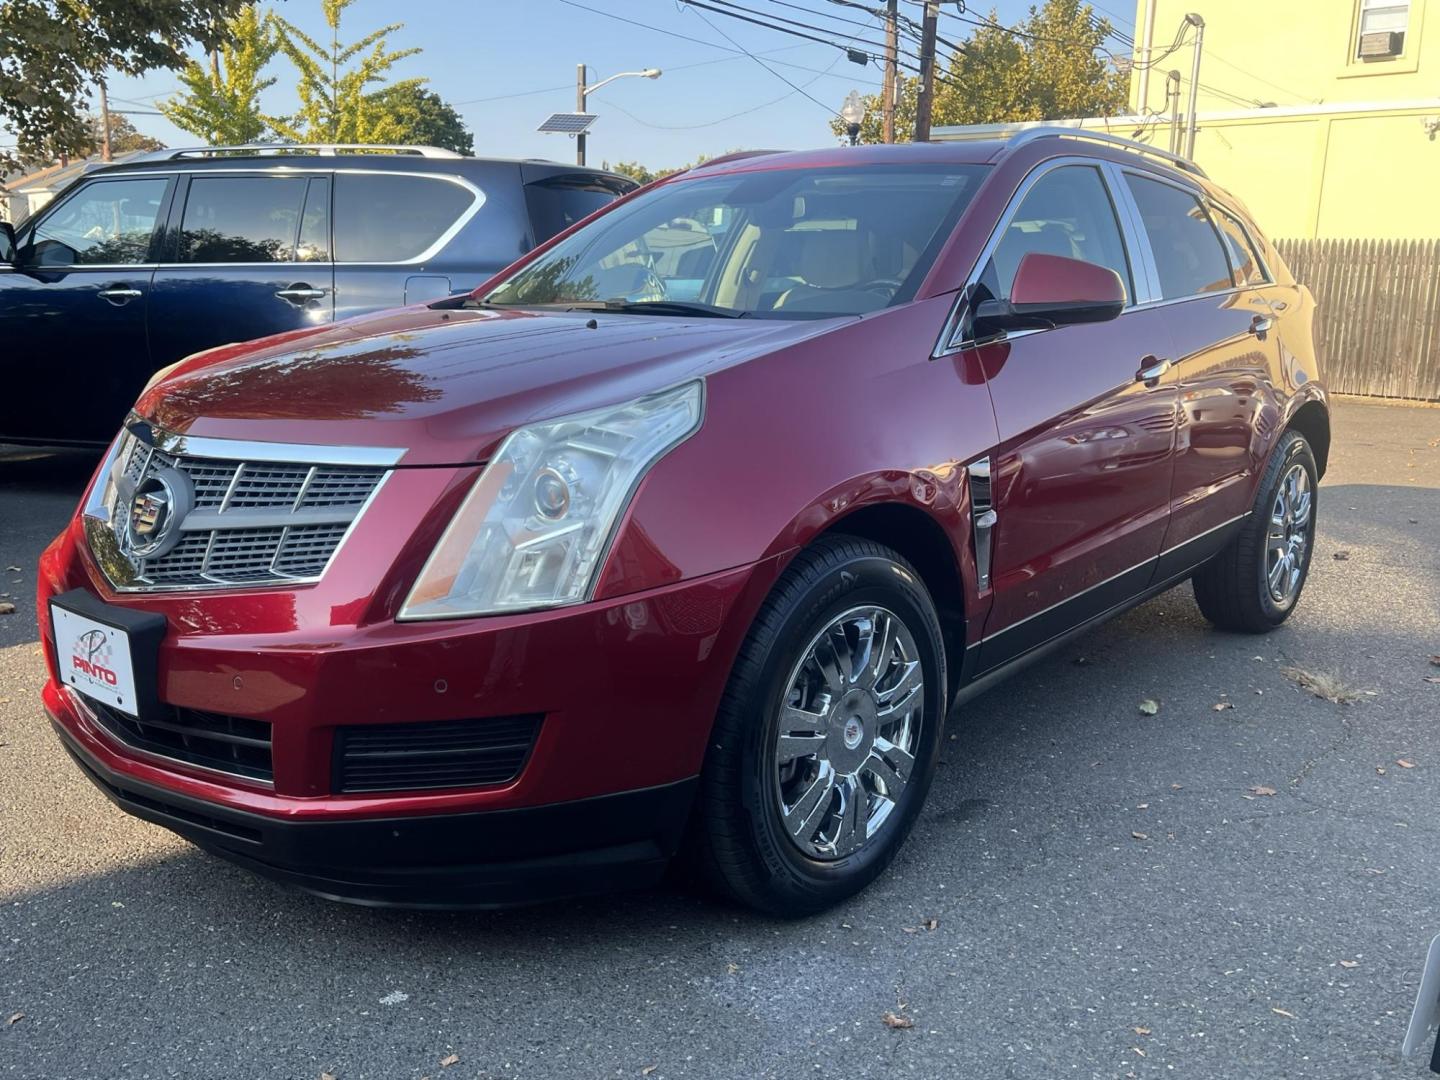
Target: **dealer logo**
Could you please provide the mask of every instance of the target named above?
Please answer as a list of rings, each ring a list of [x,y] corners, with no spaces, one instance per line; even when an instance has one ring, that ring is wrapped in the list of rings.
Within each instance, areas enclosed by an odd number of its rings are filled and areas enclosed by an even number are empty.
[[[72,650],[72,666],[92,679],[114,687],[118,682],[118,676],[109,666],[111,650],[108,645],[108,636],[103,630],[94,629],[79,635]]]

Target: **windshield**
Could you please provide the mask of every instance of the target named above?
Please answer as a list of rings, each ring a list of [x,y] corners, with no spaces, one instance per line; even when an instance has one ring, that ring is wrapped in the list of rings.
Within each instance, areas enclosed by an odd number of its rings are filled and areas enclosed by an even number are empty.
[[[976,164],[768,170],[680,181],[655,189],[600,217],[491,290],[483,299],[489,303],[525,306],[611,303],[632,312],[652,303],[655,314],[673,314],[690,305],[698,312],[773,318],[810,318],[861,314],[910,300],[974,191],[985,167]]]

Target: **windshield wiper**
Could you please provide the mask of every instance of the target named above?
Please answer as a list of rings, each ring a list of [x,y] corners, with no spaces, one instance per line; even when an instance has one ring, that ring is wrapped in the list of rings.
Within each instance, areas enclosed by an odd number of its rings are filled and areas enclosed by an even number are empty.
[[[632,314],[693,315],[705,317],[730,318],[741,318],[747,315],[746,311],[712,305],[694,301],[665,300],[635,301],[620,299],[611,299],[600,301],[576,301],[562,305],[574,310],[605,311]]]

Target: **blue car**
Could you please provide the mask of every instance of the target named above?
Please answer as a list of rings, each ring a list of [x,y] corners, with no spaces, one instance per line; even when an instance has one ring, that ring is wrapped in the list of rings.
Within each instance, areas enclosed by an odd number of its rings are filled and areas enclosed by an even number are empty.
[[[203,349],[469,291],[520,255],[637,186],[625,176],[552,162],[477,159],[430,147],[289,146],[164,150],[87,173],[42,210],[15,227],[0,223],[0,373],[9,399],[25,406],[0,411],[0,441],[65,445],[107,443],[152,372]]]

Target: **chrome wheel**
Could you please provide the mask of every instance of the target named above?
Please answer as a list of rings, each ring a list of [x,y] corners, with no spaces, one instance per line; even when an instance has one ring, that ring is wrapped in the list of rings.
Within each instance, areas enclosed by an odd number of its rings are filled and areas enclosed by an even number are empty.
[[[1287,604],[1294,599],[1302,578],[1309,544],[1313,503],[1309,473],[1301,463],[1294,463],[1285,473],[1278,488],[1272,505],[1266,547],[1266,579],[1271,599],[1278,604]]]
[[[815,636],[790,674],[781,702],[775,750],[774,783],[784,829],[800,850],[813,859],[836,859],[853,853],[881,828],[895,808],[913,772],[923,710],[925,677],[914,636],[901,619],[888,609],[864,605],[839,614]]]

